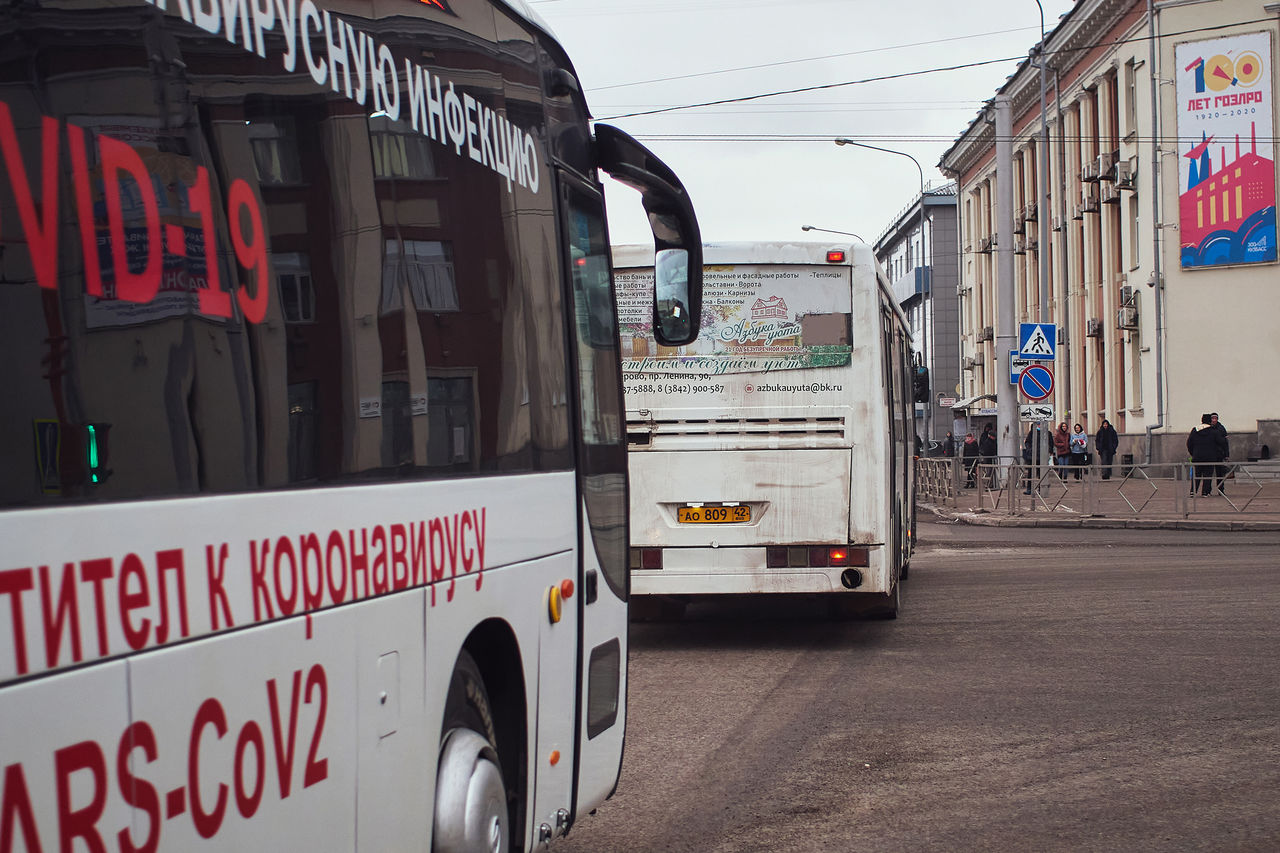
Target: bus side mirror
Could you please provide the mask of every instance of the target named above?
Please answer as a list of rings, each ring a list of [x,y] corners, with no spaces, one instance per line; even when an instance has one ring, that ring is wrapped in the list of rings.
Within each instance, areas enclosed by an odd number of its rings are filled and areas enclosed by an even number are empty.
[[[612,126],[600,124],[595,126],[597,165],[614,178],[640,192],[654,238],[655,252],[654,334],[658,343],[668,347],[689,344],[698,336],[701,316],[702,254],[700,232],[692,204],[683,186],[673,171],[631,136]]]

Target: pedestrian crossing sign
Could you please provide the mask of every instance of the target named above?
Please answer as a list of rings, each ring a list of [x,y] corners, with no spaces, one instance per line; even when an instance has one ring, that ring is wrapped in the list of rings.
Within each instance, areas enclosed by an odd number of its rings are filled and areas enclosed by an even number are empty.
[[[1056,342],[1056,324],[1046,323],[1021,323],[1020,328],[1018,357],[1026,359],[1050,361],[1055,360]]]

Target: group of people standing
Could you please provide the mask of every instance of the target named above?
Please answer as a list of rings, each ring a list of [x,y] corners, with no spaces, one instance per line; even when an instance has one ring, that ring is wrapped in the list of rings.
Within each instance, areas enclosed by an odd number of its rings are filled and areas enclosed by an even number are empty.
[[[1229,444],[1225,428],[1219,421],[1217,412],[1202,415],[1200,425],[1190,431],[1186,444],[1192,464],[1193,476],[1191,490],[1193,496],[1199,488],[1202,496],[1209,496],[1215,484],[1218,494],[1225,494],[1224,487],[1229,468],[1223,463],[1229,460]]]
[[[1080,423],[1076,423],[1070,433],[1066,422],[1061,422],[1052,436],[1056,466],[1070,467],[1075,480],[1080,480],[1085,466],[1090,465],[1090,438]],[[1110,479],[1115,455],[1119,444],[1118,434],[1107,418],[1103,419],[1093,439],[1093,446],[1098,455],[1102,479]],[[1035,430],[1028,430],[1029,441]],[[1060,471],[1060,475],[1064,480],[1066,475]]]
[[[1201,424],[1191,431],[1187,439],[1187,448],[1193,467],[1192,495],[1199,489],[1202,495],[1209,496],[1215,487],[1218,494],[1225,494],[1224,485],[1228,475],[1229,444],[1226,430],[1216,412],[1202,415]],[[1059,475],[1064,481],[1069,473],[1078,481],[1086,467],[1090,464],[1090,437],[1079,422],[1070,431],[1066,422],[1061,422],[1051,435],[1054,463],[1060,468]],[[986,424],[977,438],[970,432],[966,433],[960,450],[966,474],[966,488],[975,487],[979,464],[990,464],[996,461],[998,450],[993,424]],[[1102,480],[1111,479],[1114,460],[1119,444],[1119,435],[1108,419],[1104,418],[1092,439],[1092,447],[1097,454]],[[1040,426],[1037,422],[1029,428],[1023,441],[1022,458],[1027,465],[1040,464],[1038,434]],[[952,457],[957,452],[953,433],[948,432],[941,448],[943,456]]]

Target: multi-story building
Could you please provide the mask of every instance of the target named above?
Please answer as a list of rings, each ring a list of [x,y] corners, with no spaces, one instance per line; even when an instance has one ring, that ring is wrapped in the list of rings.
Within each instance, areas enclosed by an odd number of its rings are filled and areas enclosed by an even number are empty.
[[[1233,461],[1280,447],[1280,398],[1269,381],[1280,372],[1280,336],[1274,331],[1280,294],[1276,241],[1276,42],[1280,27],[1280,3],[1234,0],[1079,0],[999,91],[1012,102],[1013,154],[1008,180],[1013,182],[1014,322],[1057,322],[1056,386],[1051,399],[1056,420],[1082,423],[1091,434],[1108,417],[1122,435],[1120,452],[1157,462],[1186,459],[1184,438],[1205,412],[1217,411],[1230,431]],[[980,114],[942,157],[940,167],[958,180],[961,257],[960,312],[963,398],[993,395],[1008,378],[997,359],[997,257],[1004,237],[999,231],[994,127]],[[1038,56],[1045,56],[1043,99],[1048,136],[1047,162],[1041,153],[1042,87]],[[1047,288],[1040,287],[1042,252],[1047,263]]]
[[[877,258],[890,277],[897,300],[907,314],[916,353],[929,378],[929,401],[916,404],[916,433],[927,441],[941,442],[953,425],[951,405],[955,400],[959,378],[959,332],[957,286],[959,280],[956,217],[956,184],[951,182],[937,188],[927,189],[894,219],[873,245]]]

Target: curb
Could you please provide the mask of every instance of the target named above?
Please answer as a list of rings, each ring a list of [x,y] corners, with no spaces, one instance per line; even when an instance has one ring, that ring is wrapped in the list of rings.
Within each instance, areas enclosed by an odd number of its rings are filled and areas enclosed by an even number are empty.
[[[1253,519],[1238,520],[1226,519],[1148,518],[1125,518],[1098,516],[1055,517],[1051,515],[1017,516],[996,512],[957,510],[919,502],[918,508],[942,519],[977,526],[1076,529],[1192,530],[1208,532],[1280,532],[1280,521]]]

